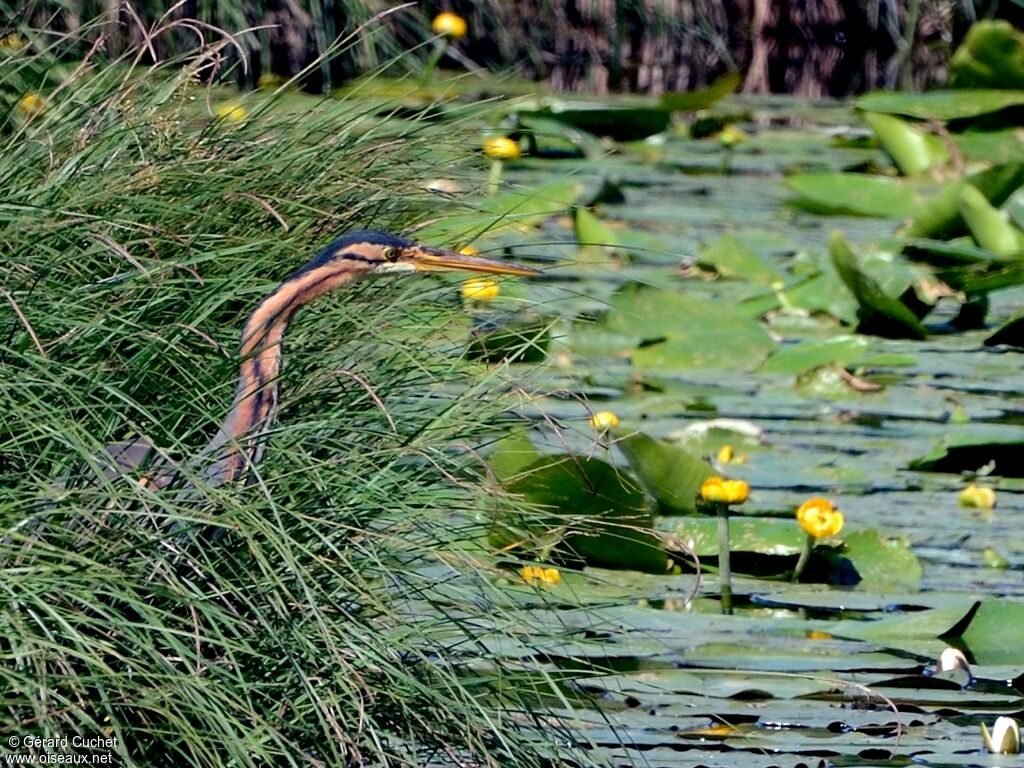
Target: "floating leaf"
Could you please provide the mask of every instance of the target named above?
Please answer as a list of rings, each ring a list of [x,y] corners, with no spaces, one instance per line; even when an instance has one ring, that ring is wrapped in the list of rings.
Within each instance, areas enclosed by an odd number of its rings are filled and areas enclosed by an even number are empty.
[[[627,284],[612,296],[608,310],[598,323],[601,328],[639,345],[632,354],[634,364],[639,367],[657,369],[715,368],[744,370],[753,368],[771,352],[776,344],[765,330],[733,304],[631,284]]]
[[[860,326],[868,325],[872,332],[889,337],[923,339],[927,337],[927,332],[916,316],[905,304],[886,294],[876,280],[861,270],[852,251],[841,234],[837,232],[830,239],[829,253],[840,276],[859,303]]]
[[[747,517],[736,515],[730,518],[730,551],[754,553],[790,559],[799,556],[807,537],[793,519]],[[714,517],[669,517],[658,523],[658,528],[672,533],[693,550],[698,557],[717,557],[719,552],[718,520]],[[775,572],[779,573],[792,567],[792,563],[779,562]]]
[[[976,663],[983,664],[1024,665],[1024,645],[1021,641],[1024,636],[1024,604],[1006,599],[986,598],[981,604],[966,630],[961,636]]]
[[[520,496],[528,504],[552,510],[543,520],[529,520],[524,526],[532,529],[542,525],[550,531],[559,531],[559,548],[589,564],[603,567],[632,569],[654,573],[664,573],[667,562],[662,543],[650,531],[653,519],[642,490],[628,474],[599,459],[577,456],[557,455],[545,457],[525,468],[519,477],[505,486],[509,492]],[[499,533],[491,542],[502,547],[507,544],[507,536]]]
[[[710,464],[684,448],[654,439],[642,433],[632,433],[615,442],[618,447],[626,457],[644,488],[664,509],[681,512],[695,512],[695,499],[703,481],[715,473]]]
[[[795,344],[785,346],[772,354],[759,369],[762,373],[781,373],[795,375],[826,365],[837,365],[845,367],[862,357],[870,345],[870,340],[862,336],[842,335],[830,339],[805,341]]]
[[[628,141],[642,139],[664,131],[670,124],[670,111],[657,106],[611,106],[603,104],[577,103],[555,104],[547,108],[534,111],[520,110],[519,114],[528,119],[533,117],[550,118],[598,136],[606,136],[618,141]]]
[[[991,427],[982,433],[972,426],[956,430],[946,437],[931,451],[925,456],[910,462],[909,468],[915,470],[956,473],[975,472],[984,467],[990,467],[994,474],[1010,477],[1024,477],[1024,463],[1020,460],[1024,447],[1024,429],[1000,425]]]
[[[487,461],[489,467],[498,481],[504,484],[521,474],[524,469],[537,462],[540,457],[529,438],[526,430],[519,430],[498,441],[495,446]]]
[[[688,112],[706,109],[722,98],[734,92],[742,82],[742,78],[739,72],[733,72],[717,78],[709,87],[686,92],[668,92],[661,95],[659,103],[662,108],[671,111],[684,111]]]
[[[904,180],[872,175],[847,173],[810,173],[789,175],[785,181],[786,186],[800,196],[793,204],[811,212],[834,215],[848,214],[886,218],[907,218],[913,215],[920,203],[915,191]]]
[[[932,91],[925,93],[904,93],[888,91],[873,92],[860,97],[856,102],[856,108],[871,112],[903,115],[920,119],[945,121],[973,117],[1002,110],[1008,107],[1024,104],[1024,90],[966,89]]]
[[[566,155],[580,154],[591,159],[602,157],[608,153],[597,137],[586,131],[557,120],[540,116],[536,114],[518,114],[518,123],[530,144],[530,154],[537,156]]]
[[[476,200],[476,210],[458,210],[416,231],[416,237],[422,241],[436,243],[467,243],[475,241],[483,234],[492,234],[510,228],[520,228],[537,225],[552,216],[566,212],[571,204],[579,197],[582,189],[576,182],[558,181],[531,189],[506,192]]]
[[[712,268],[723,277],[735,278],[770,286],[782,280],[782,274],[777,267],[746,247],[735,237],[727,235],[718,238],[703,246],[699,252],[698,261],[700,265]]]
[[[911,550],[906,538],[883,536],[876,531],[862,530],[844,534],[842,556],[853,564],[861,578],[857,587],[870,590],[897,592],[915,591],[919,589],[923,572],[921,564]]]

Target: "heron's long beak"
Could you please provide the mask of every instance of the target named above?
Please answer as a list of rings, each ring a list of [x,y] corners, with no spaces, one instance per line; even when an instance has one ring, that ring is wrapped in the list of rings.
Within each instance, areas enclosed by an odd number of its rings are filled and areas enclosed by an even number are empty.
[[[540,270],[518,264],[466,255],[450,251],[422,246],[416,246],[406,250],[405,260],[418,271],[431,272],[458,271],[491,274],[523,276],[534,276],[542,274]]]

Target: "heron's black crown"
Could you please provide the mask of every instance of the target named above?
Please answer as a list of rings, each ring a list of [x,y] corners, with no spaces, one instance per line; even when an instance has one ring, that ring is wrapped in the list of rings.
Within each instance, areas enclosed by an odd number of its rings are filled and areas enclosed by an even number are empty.
[[[413,241],[384,232],[373,230],[356,230],[345,234],[330,243],[311,261],[301,268],[288,279],[294,278],[328,263],[342,256],[349,247],[359,244],[365,244],[378,245],[383,247],[390,246],[397,248],[406,248],[415,244]]]

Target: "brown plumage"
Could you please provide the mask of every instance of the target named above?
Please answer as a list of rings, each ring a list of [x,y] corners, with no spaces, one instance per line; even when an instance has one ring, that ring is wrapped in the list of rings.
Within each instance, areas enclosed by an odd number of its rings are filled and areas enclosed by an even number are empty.
[[[426,247],[405,239],[376,231],[356,231],[348,234],[331,243],[314,259],[287,278],[251,313],[243,328],[240,349],[241,362],[233,406],[216,434],[199,455],[207,484],[215,486],[240,480],[262,457],[265,433],[271,425],[277,410],[283,339],[292,318],[301,307],[344,284],[368,275],[452,271],[527,276],[539,275],[538,270],[516,264],[467,256],[459,253]],[[167,486],[175,475],[161,458],[155,457],[153,446],[143,437],[129,443],[108,446],[107,450],[113,460],[112,472],[146,467],[146,483],[158,487]]]

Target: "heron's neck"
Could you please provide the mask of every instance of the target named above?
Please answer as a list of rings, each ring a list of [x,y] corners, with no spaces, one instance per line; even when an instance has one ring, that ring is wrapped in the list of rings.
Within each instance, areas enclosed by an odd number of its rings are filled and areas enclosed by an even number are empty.
[[[206,469],[207,482],[212,485],[227,483],[242,477],[251,465],[258,463],[262,454],[265,434],[272,425],[278,407],[279,377],[282,367],[282,342],[290,321],[298,309],[353,277],[351,273],[339,272],[336,267],[329,265],[315,268],[303,268],[283,283],[254,310],[243,327],[240,349],[241,362],[233,405],[217,433],[202,452],[203,456],[214,459]]]

